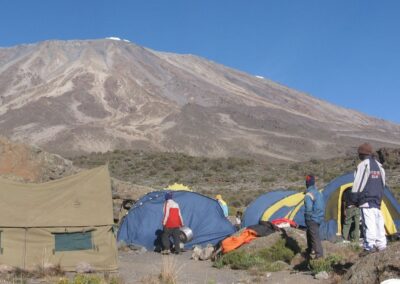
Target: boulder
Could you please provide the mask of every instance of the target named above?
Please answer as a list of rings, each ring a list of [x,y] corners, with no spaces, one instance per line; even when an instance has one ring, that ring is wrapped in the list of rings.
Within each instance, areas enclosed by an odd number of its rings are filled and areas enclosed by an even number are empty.
[[[325,280],[329,279],[329,275],[326,271],[322,271],[318,273],[313,277],[316,279],[321,280]]]
[[[397,242],[390,245],[386,250],[379,252],[373,253],[359,259],[349,270],[342,279],[343,283],[353,284],[361,283],[366,284],[370,284],[379,283],[385,280],[392,278],[399,278],[400,274],[400,242]]]

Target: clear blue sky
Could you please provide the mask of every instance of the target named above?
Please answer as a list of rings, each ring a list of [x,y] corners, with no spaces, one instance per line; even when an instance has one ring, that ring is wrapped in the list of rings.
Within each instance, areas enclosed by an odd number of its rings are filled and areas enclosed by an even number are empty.
[[[375,1],[367,0],[221,0],[108,0],[2,0],[0,4],[0,46],[9,46],[51,39],[89,39],[117,36],[156,50],[195,54],[255,75],[260,75],[344,107],[352,108],[371,115],[400,123],[400,0]]]

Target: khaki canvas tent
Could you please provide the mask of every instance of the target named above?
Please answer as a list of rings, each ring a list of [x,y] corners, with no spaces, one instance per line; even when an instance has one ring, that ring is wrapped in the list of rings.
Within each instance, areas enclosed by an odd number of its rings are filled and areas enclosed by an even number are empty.
[[[86,171],[62,179],[41,184],[26,184],[0,179],[0,264],[5,264],[24,269],[34,269],[41,265],[48,264],[60,264],[61,268],[67,271],[74,271],[77,264],[84,262],[90,264],[94,270],[112,271],[117,269],[117,253],[115,237],[112,230],[113,220],[111,186],[108,168],[104,166]]]

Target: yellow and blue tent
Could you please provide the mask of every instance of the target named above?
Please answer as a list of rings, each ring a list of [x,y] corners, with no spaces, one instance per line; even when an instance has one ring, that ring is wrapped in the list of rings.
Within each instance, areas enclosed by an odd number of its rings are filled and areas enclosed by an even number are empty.
[[[342,225],[343,213],[342,202],[341,202],[343,193],[345,190],[352,187],[354,179],[354,175],[350,173],[339,177],[330,182],[322,191],[325,203],[325,221],[321,228],[321,235],[326,239],[334,239],[335,236],[340,236],[342,232]],[[388,235],[392,235],[400,231],[400,205],[388,187],[385,187],[384,194],[381,206],[381,211],[382,211],[385,223],[385,228]]]
[[[285,201],[286,203],[287,198],[297,193],[296,191],[282,189],[278,189],[273,191],[265,193],[250,203],[243,214],[242,227],[246,227],[258,224],[260,220],[265,219],[264,215],[271,214],[268,212],[273,212],[268,220],[273,220],[279,218],[286,215],[285,213],[289,212],[293,208],[286,206]],[[276,204],[282,204],[282,200],[285,204],[279,208],[273,207]],[[268,209],[272,208],[272,210]]]
[[[304,193],[290,190],[279,190],[266,193],[255,200],[249,205],[244,214],[243,226],[247,226],[257,224],[260,220],[265,221],[270,221],[280,218],[286,218],[294,221],[300,226],[305,226],[304,213]],[[345,190],[352,187],[354,176],[353,174],[346,174],[331,181],[322,191],[325,204],[325,219],[320,228],[320,234],[322,239],[333,240],[342,233],[342,210],[341,206],[342,195]],[[400,231],[400,207],[399,203],[390,191],[389,188],[385,188],[381,209],[384,216],[386,232],[390,235]]]

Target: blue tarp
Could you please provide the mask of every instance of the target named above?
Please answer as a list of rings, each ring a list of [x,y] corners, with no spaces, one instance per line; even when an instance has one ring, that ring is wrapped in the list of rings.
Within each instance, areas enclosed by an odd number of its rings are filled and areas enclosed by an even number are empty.
[[[216,200],[210,198],[194,192],[184,191],[173,191],[173,199],[179,204],[183,218],[184,224],[192,229],[194,235],[193,240],[185,245],[186,248],[190,248],[194,245],[216,244],[223,239],[235,232],[234,227],[224,215],[222,209]],[[118,232],[117,239],[126,243],[143,246],[150,250],[154,250],[157,245],[157,238],[162,231],[163,206],[165,199],[165,195],[166,191],[158,191],[149,193],[140,199],[129,212],[123,221]]]
[[[260,196],[248,205],[244,213],[242,223],[242,227],[249,227],[247,226],[258,224],[260,220],[266,209],[278,201],[282,199],[287,196],[297,193],[296,191],[280,190],[275,190],[277,191],[268,192]]]

